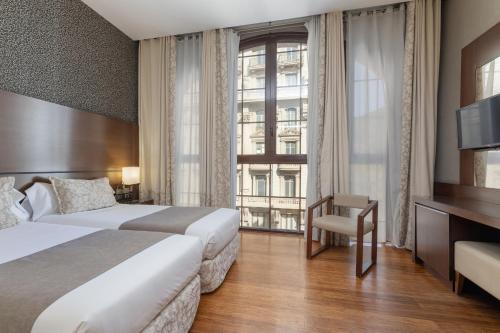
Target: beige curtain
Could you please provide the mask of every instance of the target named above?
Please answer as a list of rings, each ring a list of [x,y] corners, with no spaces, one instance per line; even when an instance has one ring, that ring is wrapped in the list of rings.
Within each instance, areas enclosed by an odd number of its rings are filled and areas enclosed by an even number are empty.
[[[226,41],[227,30],[222,29],[203,32],[202,64],[200,110],[200,202],[202,206],[230,207],[232,202],[230,168],[231,170],[230,146],[231,130],[229,125],[228,86],[228,69]]]
[[[413,196],[432,197],[433,193],[436,134],[437,100],[439,67],[441,22],[441,0],[416,0],[407,3],[408,7],[404,85],[402,116],[401,173],[401,221],[397,229],[396,245],[413,249],[413,204],[412,200]]]
[[[310,206],[316,202],[321,198],[321,181],[320,176],[321,154],[321,147],[323,140],[323,120],[325,109],[325,56],[326,50],[325,46],[326,40],[325,36],[326,30],[326,14],[313,16],[310,21],[305,24],[308,31],[308,70],[309,78],[308,82],[309,86],[308,100],[307,137],[307,182],[306,205]],[[313,240],[319,240],[318,229],[313,228]],[[307,237],[307,228],[306,226],[304,236]],[[318,211],[314,211],[316,217],[317,215]],[[307,213],[305,216],[307,226]]]
[[[174,159],[174,112],[176,52],[175,43],[175,37],[163,37],[154,39],[140,41],[139,49],[139,160],[141,176],[140,193],[141,200],[153,199],[156,204],[172,204],[173,179],[172,174]]]
[[[342,12],[335,12],[326,14],[326,53],[325,98],[324,133],[321,157],[321,190],[322,196],[335,193],[342,193],[346,194],[350,192],[348,127],[348,120],[346,101],[345,57],[344,42],[344,29]],[[334,245],[349,245],[349,236],[336,234],[334,240]],[[344,216],[348,215],[348,210],[338,212]]]

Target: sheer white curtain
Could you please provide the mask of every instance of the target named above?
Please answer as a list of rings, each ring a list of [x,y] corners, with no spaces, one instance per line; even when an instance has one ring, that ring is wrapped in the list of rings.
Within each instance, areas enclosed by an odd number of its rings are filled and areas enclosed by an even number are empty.
[[[390,231],[392,223],[399,220],[400,166],[400,141],[404,48],[405,16],[404,7],[396,8],[389,7],[383,12],[373,12],[349,13],[347,19],[347,83],[349,126],[350,166],[350,181],[351,193],[368,195],[379,202],[379,228],[382,232],[386,228]]]
[[[183,206],[200,206],[200,99],[201,58],[202,52],[202,35],[191,35],[177,41],[177,50],[175,112],[175,151],[174,176],[175,182],[174,201],[174,205]]]

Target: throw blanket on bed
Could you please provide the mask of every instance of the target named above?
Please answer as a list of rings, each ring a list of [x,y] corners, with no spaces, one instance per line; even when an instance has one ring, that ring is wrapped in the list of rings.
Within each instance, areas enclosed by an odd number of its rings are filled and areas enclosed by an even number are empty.
[[[17,333],[30,332],[39,315],[53,303],[61,297],[156,243],[172,235],[161,233],[102,230],[13,261],[5,263],[0,265],[0,332],[5,333]]]
[[[185,234],[186,230],[189,226],[203,217],[217,210],[217,208],[205,207],[170,207],[154,213],[125,222],[118,228],[122,230],[132,230],[153,231],[178,234]]]

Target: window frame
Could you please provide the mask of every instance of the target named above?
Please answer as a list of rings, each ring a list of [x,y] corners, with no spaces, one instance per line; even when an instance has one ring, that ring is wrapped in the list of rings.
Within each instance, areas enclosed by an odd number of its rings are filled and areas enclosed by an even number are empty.
[[[307,43],[307,32],[292,32],[290,33],[273,33],[262,36],[251,37],[241,41],[239,48],[240,51],[260,45],[265,44],[266,48],[265,57],[265,98],[264,102],[265,108],[265,123],[264,121],[265,131],[264,139],[265,145],[265,154],[242,154],[237,156],[237,164],[307,164],[307,154],[297,154],[293,155],[277,154],[277,120],[277,43]]]

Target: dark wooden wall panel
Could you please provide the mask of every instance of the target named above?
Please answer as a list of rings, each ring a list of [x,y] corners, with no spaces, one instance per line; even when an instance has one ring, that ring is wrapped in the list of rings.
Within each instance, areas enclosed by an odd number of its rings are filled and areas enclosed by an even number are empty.
[[[86,112],[79,111],[71,108],[0,90],[0,175],[17,175],[16,187],[23,186],[19,183],[40,175],[46,176],[52,173],[56,173],[60,176],[74,175],[78,178],[95,178],[112,173],[112,181],[119,181],[121,174],[121,167],[138,165],[138,126],[134,123]]]

